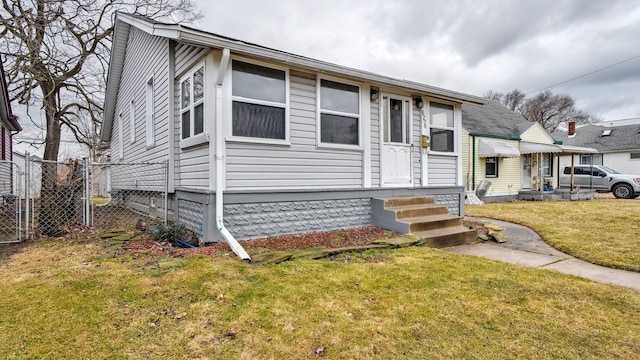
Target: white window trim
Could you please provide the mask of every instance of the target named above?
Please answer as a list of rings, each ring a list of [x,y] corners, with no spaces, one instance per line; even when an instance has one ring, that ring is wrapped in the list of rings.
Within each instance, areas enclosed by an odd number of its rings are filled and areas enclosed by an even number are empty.
[[[226,141],[232,142],[251,143],[277,145],[290,145],[290,79],[289,68],[255,60],[239,56],[232,56],[229,62],[226,77],[230,80],[226,82],[230,99],[226,107],[229,109],[227,117],[228,121]],[[233,95],[232,90],[233,77],[232,74],[233,70],[232,65],[234,60],[285,72],[285,103],[274,102],[242,97]],[[285,112],[285,139],[274,139],[254,137],[236,136],[233,135],[233,101],[239,101],[252,104],[284,108]]]
[[[207,70],[204,60],[193,65],[190,70],[186,72],[180,77],[178,82],[179,92],[179,108],[178,110],[180,126],[180,139],[179,144],[180,148],[184,148],[198,145],[208,142],[206,121],[207,115],[206,96]],[[190,96],[191,96],[189,108],[190,114],[190,133],[188,137],[183,138],[182,115],[185,109],[182,108],[182,84],[188,77],[190,80]],[[203,98],[197,102],[193,100],[194,93],[193,89],[194,85],[193,75],[201,68],[204,70],[204,85],[203,89],[204,91]],[[195,129],[194,119],[195,113],[194,109],[198,104],[203,104],[203,132],[195,135],[192,133]]]
[[[362,112],[363,108],[362,93],[362,84],[336,77],[326,76],[317,76],[316,83],[316,148],[348,150],[357,151],[364,151],[363,130],[363,119]],[[358,109],[359,113],[357,114],[358,124],[358,145],[323,143],[321,140],[321,114],[324,113],[333,115],[344,116],[353,118],[355,114],[321,109],[321,80],[326,80],[330,81],[358,87]]]
[[[136,132],[135,125],[135,103],[134,99],[132,99],[129,105],[129,114],[130,140],[130,144],[131,144],[135,143],[136,137],[135,130]]]
[[[458,157],[459,147],[458,140],[459,134],[458,121],[457,121],[459,114],[458,115],[459,108],[456,103],[444,100],[436,99],[428,99],[428,101],[425,101],[425,105],[427,117],[427,134],[431,137],[431,129],[434,128],[434,129],[451,130],[454,132],[453,137],[453,151],[451,152],[434,151],[430,146],[427,154],[434,155]],[[431,103],[436,103],[440,104],[449,105],[453,107],[453,123],[454,121],[453,127],[440,127],[431,125]]]
[[[155,77],[151,76],[146,83],[146,144],[147,150],[155,146],[155,85],[154,78]]]
[[[124,159],[124,138],[123,129],[124,131],[123,117],[122,113],[119,113],[118,118],[118,159],[120,160]]]

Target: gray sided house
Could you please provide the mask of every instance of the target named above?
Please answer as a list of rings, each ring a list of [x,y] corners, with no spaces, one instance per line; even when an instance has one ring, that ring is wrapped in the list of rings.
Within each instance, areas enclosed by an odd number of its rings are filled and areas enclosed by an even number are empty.
[[[372,199],[404,195],[432,195],[437,203],[446,205],[450,214],[462,215],[464,206],[461,149],[461,103],[483,104],[487,101],[478,97],[349,68],[251,44],[175,24],[159,23],[143,17],[119,13],[116,20],[108,79],[102,140],[110,145],[111,162],[158,162],[169,159],[168,188],[173,218],[199,234],[204,242],[228,239],[230,234],[237,239],[248,239],[273,235],[352,227],[372,224]],[[111,192],[136,190],[131,181],[136,174],[111,174]]]
[[[640,175],[640,124],[635,124],[615,126],[603,126],[595,124],[575,127],[571,126],[571,132],[557,131],[554,135],[556,139],[563,144],[570,145],[591,147],[597,150],[598,154],[580,154],[574,156],[574,163],[587,165],[591,164],[598,165],[604,165],[619,172],[627,174]],[[560,166],[567,166],[571,165],[571,156],[563,156],[560,160]]]
[[[13,166],[11,165],[13,150],[13,135],[22,130],[15,115],[13,115],[10,102],[4,68],[0,58],[0,145],[0,195],[13,194],[13,190],[14,175],[12,171]]]

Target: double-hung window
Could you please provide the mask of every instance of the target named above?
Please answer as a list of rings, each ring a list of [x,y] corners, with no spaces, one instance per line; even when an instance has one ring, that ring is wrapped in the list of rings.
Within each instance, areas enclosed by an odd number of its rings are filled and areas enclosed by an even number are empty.
[[[485,158],[485,176],[488,178],[493,178],[498,177],[498,158],[496,157],[489,157]]]
[[[319,79],[319,113],[320,143],[326,144],[351,145],[360,146],[360,141],[359,129],[360,125],[360,87],[356,85],[346,84],[324,79]]]
[[[431,146],[431,151],[443,152],[447,152],[451,153],[455,151],[454,140],[454,108],[452,105],[430,102],[430,118],[429,122],[430,126]]]
[[[287,122],[288,114],[288,95],[287,84],[288,75],[287,71],[258,65],[236,60],[232,60],[232,136],[237,137],[283,141],[288,140],[288,126]]]
[[[580,164],[583,165],[603,165],[603,161],[602,154],[591,154],[587,155],[581,155],[580,158]]]
[[[204,82],[205,76],[204,63],[197,66],[190,72],[181,78],[180,83],[180,101],[181,123],[181,139],[186,139],[204,133],[204,114],[205,110],[204,97]]]

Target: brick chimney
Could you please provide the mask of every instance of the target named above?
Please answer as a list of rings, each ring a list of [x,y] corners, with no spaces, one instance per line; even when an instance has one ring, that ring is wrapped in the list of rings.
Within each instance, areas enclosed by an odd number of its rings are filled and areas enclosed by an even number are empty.
[[[574,121],[568,123],[568,136],[573,136],[575,135],[576,125]]]

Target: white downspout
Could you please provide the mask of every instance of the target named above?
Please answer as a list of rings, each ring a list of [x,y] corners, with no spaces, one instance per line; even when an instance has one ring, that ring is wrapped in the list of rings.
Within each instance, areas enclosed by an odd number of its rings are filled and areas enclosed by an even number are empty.
[[[223,100],[222,87],[227,70],[230,54],[229,48],[225,48],[222,55],[217,78],[215,94],[216,101],[215,108],[215,133],[216,151],[215,155],[216,169],[216,189],[215,193],[216,207],[216,227],[228,244],[233,252],[244,261],[251,261],[251,258],[239,243],[224,226],[223,219],[223,194],[225,186],[224,151],[225,143],[223,129],[223,111],[222,113]]]

